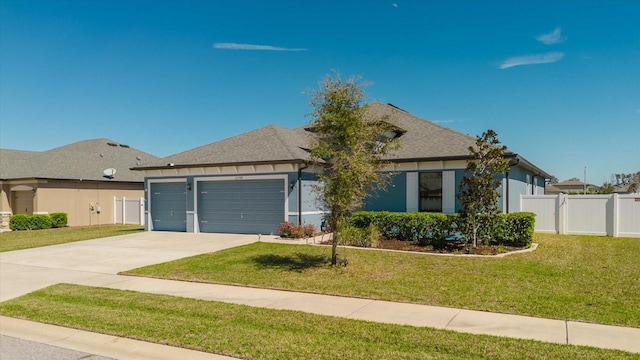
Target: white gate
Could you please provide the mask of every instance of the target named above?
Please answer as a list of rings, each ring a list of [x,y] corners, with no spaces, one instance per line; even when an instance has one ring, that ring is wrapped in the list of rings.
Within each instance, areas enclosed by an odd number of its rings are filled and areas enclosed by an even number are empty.
[[[640,195],[621,195],[617,194],[605,195],[570,195],[561,194],[557,195],[520,195],[521,209],[526,212],[532,212],[536,214],[535,231],[568,234],[606,235],[616,237],[640,237]]]
[[[114,224],[120,224],[143,225],[145,224],[144,219],[145,219],[144,212],[144,198],[118,198],[114,197]]]

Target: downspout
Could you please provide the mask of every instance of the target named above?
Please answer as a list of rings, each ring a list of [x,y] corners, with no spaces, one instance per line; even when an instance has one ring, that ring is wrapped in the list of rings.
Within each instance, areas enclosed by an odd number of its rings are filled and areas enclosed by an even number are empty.
[[[535,179],[541,175],[540,173],[539,173],[532,176],[532,182],[531,195],[535,195],[535,189],[537,185],[536,184]]]
[[[506,204],[506,213],[509,213],[509,202],[510,198],[509,193],[509,178],[510,170],[508,170],[505,176],[506,180],[506,184],[505,188],[506,194],[505,198]],[[509,167],[510,168],[519,164],[520,159],[518,158],[516,153],[515,158],[511,159],[516,161],[514,162],[510,161],[508,165]]]
[[[510,171],[507,171],[505,175],[506,184],[505,189],[506,197],[505,195],[506,209],[506,213],[509,213],[509,177]]]
[[[305,164],[304,164],[298,168],[298,226],[302,226],[302,170],[306,169],[309,167]]]

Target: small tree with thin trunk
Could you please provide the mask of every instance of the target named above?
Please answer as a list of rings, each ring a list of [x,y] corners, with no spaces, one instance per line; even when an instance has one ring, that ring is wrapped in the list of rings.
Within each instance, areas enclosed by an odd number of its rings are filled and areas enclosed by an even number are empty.
[[[467,163],[465,176],[460,184],[458,197],[464,209],[464,214],[468,220],[469,230],[473,247],[477,247],[478,231],[483,222],[480,214],[494,214],[499,212],[497,204],[500,196],[496,189],[500,186],[502,176],[509,168],[508,162],[505,158],[506,146],[500,144],[495,131],[489,129],[476,139],[475,146],[469,146],[471,158]]]
[[[360,78],[350,78],[344,82],[337,73],[335,77],[328,75],[321,85],[321,89],[313,93],[311,103],[313,110],[309,115],[313,120],[308,130],[315,133],[317,141],[312,146],[310,152],[310,162],[322,169],[319,178],[320,185],[318,188],[319,198],[330,212],[328,219],[333,235],[331,265],[337,265],[337,244],[341,237],[341,230],[350,213],[362,206],[364,200],[371,191],[384,189],[391,174],[382,171],[385,164],[384,157],[393,149],[397,147],[397,142],[393,136],[395,128],[389,121],[388,116],[376,116],[368,111],[368,106],[364,103],[364,88],[369,84],[361,82]]]

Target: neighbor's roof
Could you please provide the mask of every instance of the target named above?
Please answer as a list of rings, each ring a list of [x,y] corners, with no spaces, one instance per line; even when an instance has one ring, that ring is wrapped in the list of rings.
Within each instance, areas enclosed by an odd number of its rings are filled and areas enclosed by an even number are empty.
[[[303,162],[309,159],[309,150],[315,135],[303,127],[292,129],[271,125],[256,130],[206,145],[161,159],[145,166],[139,166],[134,169],[139,170],[173,167],[191,167],[195,166],[264,163]],[[374,117],[389,116],[388,121],[401,130],[400,148],[390,154],[389,160],[398,162],[443,160],[448,159],[469,159],[469,147],[475,145],[476,138],[415,116],[390,104],[375,103],[369,104],[369,111]],[[551,176],[516,154],[508,152],[507,157],[519,159],[521,165],[547,177]]]
[[[560,188],[564,187],[579,186],[583,186],[586,184],[580,180],[570,179],[554,184],[554,186]],[[596,187],[597,187],[597,185],[586,183],[587,186]]]
[[[124,182],[141,182],[144,178],[141,173],[129,169],[134,166],[142,166],[159,158],[155,156],[116,142],[106,139],[94,139],[82,141],[45,151],[39,152],[4,149],[0,149],[0,179],[27,179],[31,178],[54,179],[94,180]],[[104,178],[103,171],[110,168],[117,169],[113,179]]]

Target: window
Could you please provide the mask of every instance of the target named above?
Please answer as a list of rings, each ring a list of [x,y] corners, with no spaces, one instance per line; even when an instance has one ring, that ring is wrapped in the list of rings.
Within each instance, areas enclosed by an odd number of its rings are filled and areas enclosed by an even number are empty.
[[[431,212],[442,212],[442,191],[443,187],[442,176],[442,172],[425,172],[420,174],[419,178],[420,198],[420,211]]]

